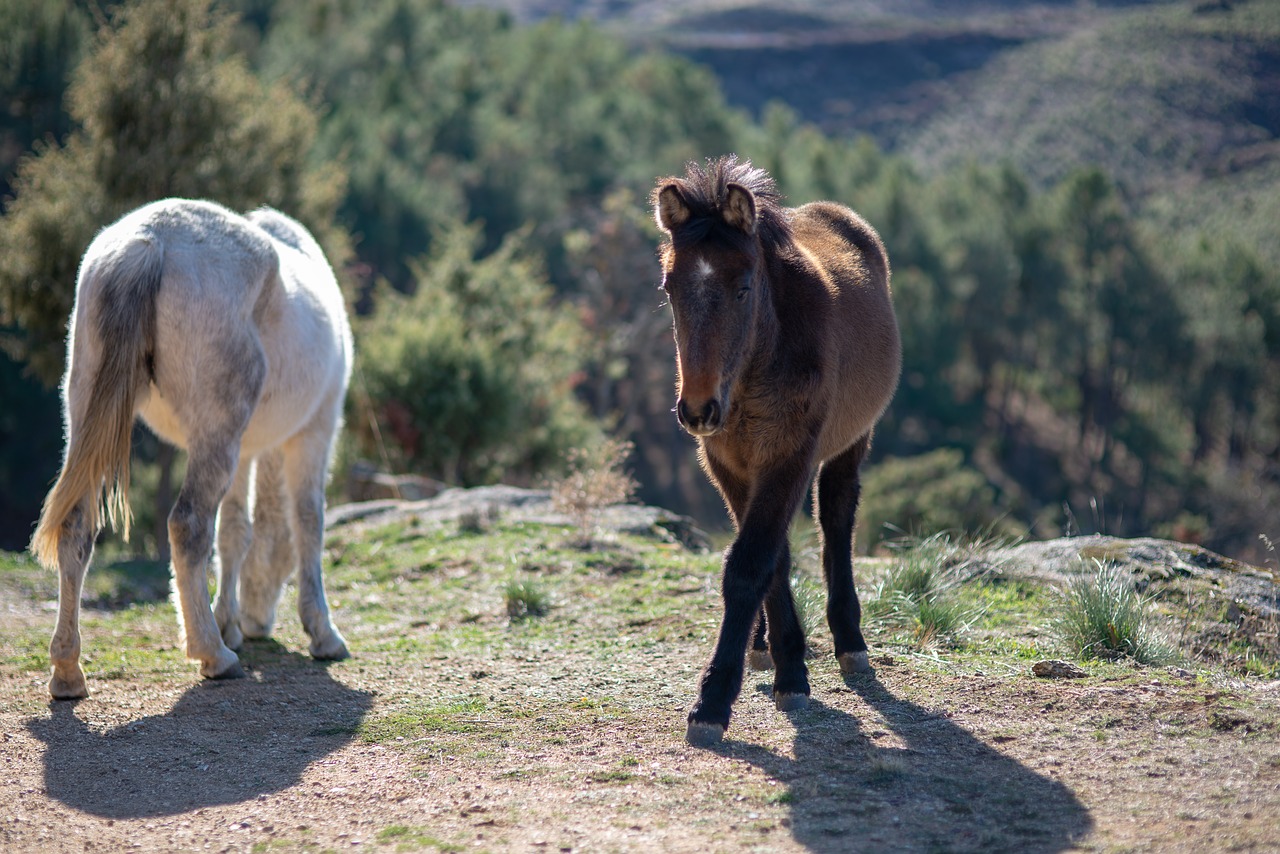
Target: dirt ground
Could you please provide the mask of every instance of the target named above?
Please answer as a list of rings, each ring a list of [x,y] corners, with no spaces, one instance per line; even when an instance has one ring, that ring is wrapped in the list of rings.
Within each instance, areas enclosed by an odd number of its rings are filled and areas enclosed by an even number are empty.
[[[925,653],[873,650],[874,677],[842,678],[821,638],[814,641],[812,705],[791,714],[773,709],[767,674],[749,674],[726,741],[711,749],[692,748],[684,742],[684,720],[719,612],[711,577],[671,575],[669,596],[685,599],[678,616],[626,614],[612,621],[579,590],[540,625],[506,625],[496,616],[498,593],[480,583],[483,567],[462,561],[431,570],[438,596],[455,596],[456,623],[392,612],[388,591],[424,584],[405,575],[386,587],[361,587],[336,569],[335,613],[356,655],[336,664],[313,663],[286,604],[277,641],[248,642],[242,653],[247,679],[202,683],[173,647],[172,611],[163,602],[125,626],[112,614],[86,615],[86,641],[131,650],[154,644],[163,654],[89,673],[91,697],[75,703],[48,701],[42,664],[22,664],[23,650],[52,629],[53,613],[39,600],[2,607],[4,659],[0,673],[0,851],[13,852],[102,851],[749,851],[1272,851],[1280,848],[1280,684],[1179,669],[1106,669],[1082,680],[1037,680],[1026,667]],[[640,584],[639,577],[565,572],[593,586]]]

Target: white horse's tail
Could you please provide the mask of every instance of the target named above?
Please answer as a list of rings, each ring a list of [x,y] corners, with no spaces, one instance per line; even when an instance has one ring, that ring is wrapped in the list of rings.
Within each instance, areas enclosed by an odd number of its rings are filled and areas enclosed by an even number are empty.
[[[83,499],[90,498],[85,523],[94,533],[100,529],[104,515],[128,540],[131,516],[128,497],[131,438],[137,395],[148,380],[155,345],[156,299],[163,273],[164,249],[152,238],[140,236],[85,264],[81,285],[91,299],[84,317],[98,338],[100,357],[91,381],[88,401],[72,401],[70,375],[67,380],[68,447],[59,477],[45,500],[30,551],[47,567],[57,567],[59,543],[69,519]],[[76,329],[76,336],[90,331]],[[83,415],[73,421],[73,412]]]

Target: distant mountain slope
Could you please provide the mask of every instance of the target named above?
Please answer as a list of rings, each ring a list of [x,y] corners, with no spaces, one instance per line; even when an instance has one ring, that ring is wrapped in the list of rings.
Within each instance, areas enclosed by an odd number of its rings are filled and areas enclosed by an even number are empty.
[[[507,7],[520,21],[553,15],[591,18],[639,43],[661,46],[705,63],[719,75],[730,101],[755,113],[777,99],[829,132],[872,135],[883,147],[905,153],[926,170],[945,169],[969,159],[1012,162],[1039,182],[1052,182],[1082,164],[1099,165],[1122,182],[1128,192],[1172,226],[1242,216],[1264,223],[1280,212],[1280,4],[1274,0],[1184,0],[1144,2],[1000,2],[996,0],[911,0],[889,4],[867,0],[736,0],[636,0],[466,0],[472,4]]]
[[[1053,41],[1025,45],[996,58],[968,84],[965,101],[953,100],[943,113],[924,124],[916,138],[901,147],[917,161],[941,168],[969,158],[984,160],[1010,159],[1038,181],[1054,181],[1082,163],[1099,164],[1139,196],[1179,189],[1189,183],[1259,169],[1280,160],[1280,4],[1256,2],[1196,11],[1189,3],[1117,15]]]

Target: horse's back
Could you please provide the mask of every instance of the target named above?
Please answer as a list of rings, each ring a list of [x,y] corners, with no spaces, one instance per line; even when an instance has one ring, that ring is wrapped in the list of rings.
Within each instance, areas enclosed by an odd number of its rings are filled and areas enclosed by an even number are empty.
[[[819,443],[819,459],[825,460],[837,454],[866,434],[880,417],[896,389],[901,368],[901,342],[891,298],[889,259],[880,236],[867,222],[849,208],[830,202],[815,202],[796,209],[792,219],[793,236],[829,295],[823,306],[828,329],[829,410]]]
[[[140,414],[164,439],[183,447],[206,425],[220,422],[219,406],[236,404],[230,391],[258,376],[260,387],[250,403],[254,411],[243,436],[243,449],[252,454],[283,441],[303,426],[321,403],[342,395],[349,361],[350,336],[338,283],[318,247],[301,226],[273,211],[266,227],[211,202],[172,199],[148,205],[123,220],[116,226],[153,241],[163,254],[163,279],[156,297],[156,336],[152,393],[141,403]]]

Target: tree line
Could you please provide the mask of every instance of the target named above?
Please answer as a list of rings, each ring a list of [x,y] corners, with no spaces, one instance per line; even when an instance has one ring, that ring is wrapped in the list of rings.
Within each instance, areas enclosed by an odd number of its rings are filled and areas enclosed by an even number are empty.
[[[777,104],[756,120],[728,106],[713,76],[687,60],[633,48],[588,24],[517,25],[501,13],[429,0],[234,2],[139,0],[116,6],[53,0],[0,5],[0,160],[6,191],[0,228],[0,509],[12,520],[2,545],[21,548],[57,462],[61,439],[55,393],[78,259],[96,229],[143,202],[166,195],[210,197],[240,209],[270,204],[295,215],[321,235],[355,307],[358,362],[341,454],[466,485],[501,480],[536,484],[555,474],[567,451],[615,434],[635,443],[631,464],[643,499],[693,513],[712,526],[724,518],[672,416],[674,365],[669,319],[660,299],[648,188],[688,160],[734,151],[772,172],[792,205],[824,197],[851,205],[877,227],[888,246],[905,358],[902,386],[875,438],[860,535],[864,549],[897,531],[925,533],[946,529],[1041,536],[1080,531],[1174,535],[1264,561],[1280,490],[1280,279],[1258,248],[1229,230],[1160,232],[1136,215],[1123,186],[1086,167],[1051,186],[1038,186],[1011,167],[970,166],[932,175],[869,142],[826,136]],[[141,435],[143,463],[162,473],[138,478],[139,488],[162,491],[176,463]]]

